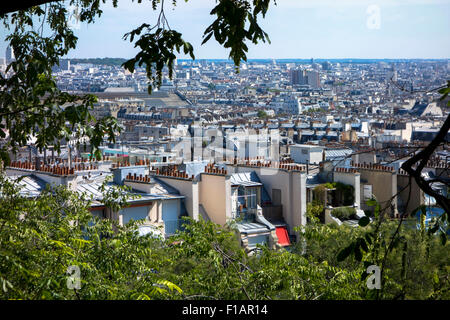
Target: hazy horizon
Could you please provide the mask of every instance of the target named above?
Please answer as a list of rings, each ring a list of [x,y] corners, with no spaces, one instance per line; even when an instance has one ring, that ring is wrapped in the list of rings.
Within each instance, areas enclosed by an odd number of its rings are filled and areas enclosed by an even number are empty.
[[[272,2],[265,19],[260,20],[261,27],[268,33],[272,43],[249,44],[248,59],[336,59],[450,59],[450,20],[448,16],[450,9],[450,0],[342,0],[338,2],[329,0],[278,0],[276,7]],[[154,24],[159,13],[152,10],[150,2],[137,3],[119,2],[119,7],[114,9],[110,3],[104,5],[103,14],[94,24],[83,23],[73,31],[79,38],[76,50],[71,50],[66,58],[119,57],[130,58],[138,52],[132,43],[122,40],[123,35],[144,23]],[[184,40],[192,43],[196,59],[227,59],[230,51],[220,46],[213,38],[205,45],[201,45],[203,32],[215,18],[208,13],[215,6],[215,1],[195,0],[185,1],[179,0],[175,8],[171,3],[165,3],[165,13],[172,29],[180,31],[183,35]],[[0,29],[0,56],[4,56],[6,45],[4,38],[7,34],[3,25]],[[180,60],[188,57],[183,54],[178,54]]]
[[[274,58],[268,57],[266,58],[251,58],[247,59],[247,62],[252,61],[270,61],[274,60],[279,61],[289,61],[293,60],[298,61],[309,61],[313,58],[315,62],[316,61],[340,61],[344,60],[353,61],[353,60],[358,61],[362,60],[364,61],[387,60],[397,61],[410,60],[440,61],[450,60],[450,58],[352,58],[354,57],[346,58],[314,58],[316,57],[307,58]],[[195,59],[183,58],[179,58],[178,61],[199,61],[203,60],[220,61],[229,61],[230,63],[234,63],[232,59],[222,58],[199,58]],[[77,60],[100,59],[130,59],[126,57],[112,57],[88,57],[82,58],[78,57],[64,58],[62,59]]]

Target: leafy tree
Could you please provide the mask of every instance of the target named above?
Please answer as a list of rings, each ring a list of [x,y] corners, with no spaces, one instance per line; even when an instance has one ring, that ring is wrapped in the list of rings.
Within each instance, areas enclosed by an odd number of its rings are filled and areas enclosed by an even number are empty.
[[[9,152],[15,152],[17,148],[26,145],[30,136],[35,136],[37,140],[36,145],[40,151],[50,145],[54,145],[56,150],[60,151],[60,140],[74,139],[78,146],[83,138],[88,138],[94,155],[98,158],[102,155],[98,148],[105,136],[113,143],[120,128],[112,116],[97,120],[89,113],[97,99],[92,95],[76,96],[59,90],[52,75],[52,67],[59,64],[60,59],[76,47],[77,39],[67,22],[69,6],[78,6],[80,22],[93,23],[101,16],[105,0],[72,0],[65,2],[53,0],[29,0],[19,2],[9,2],[0,8],[0,17],[6,29],[12,31],[6,38],[14,52],[16,59],[8,65],[5,75],[0,75],[0,130],[0,138],[6,138],[5,129],[9,132],[8,143],[1,148],[0,153],[3,161],[9,163]],[[150,81],[148,92],[161,85],[163,68],[167,67],[170,79],[173,74],[173,64],[176,58],[174,51],[183,52],[194,58],[194,50],[191,44],[183,40],[181,33],[171,29],[164,13],[164,0],[151,0],[153,10],[159,10],[160,14],[155,24],[146,23],[124,35],[124,39],[135,40],[135,46],[141,48],[137,55],[122,64],[126,69],[133,72],[136,65],[145,67]],[[230,57],[238,67],[242,59],[246,62],[247,41],[254,43],[269,41],[268,35],[259,27],[258,18],[266,16],[271,0],[220,0],[210,12],[217,19],[205,30],[203,44],[214,36],[215,40],[230,50]],[[113,7],[117,7],[118,1],[112,0]],[[175,0],[171,4],[177,5]]]
[[[334,208],[331,213],[333,216],[341,220],[349,219],[350,218],[357,213],[355,208],[347,207],[337,207],[339,208]]]
[[[259,110],[257,114],[258,118],[266,118],[268,117],[267,113],[263,110]]]
[[[301,255],[283,250],[278,251],[270,250],[266,247],[261,247],[258,254],[248,256],[240,246],[234,230],[204,221],[190,221],[185,230],[175,237],[177,245],[169,247],[166,254],[171,257],[167,264],[160,269],[163,277],[180,286],[183,291],[184,299],[349,299],[360,298],[354,285],[358,286],[358,273],[331,267],[325,262],[312,261]]]
[[[77,96],[60,91],[52,74],[52,67],[59,64],[59,59],[76,46],[77,39],[67,24],[66,18],[67,10],[62,2],[55,2],[45,8],[34,6],[25,11],[18,11],[1,17],[5,28],[11,32],[6,38],[14,52],[15,60],[8,65],[5,75],[0,75],[0,117],[0,136],[7,139],[7,143],[2,146],[1,152],[2,160],[8,163],[9,159],[8,153],[16,151],[18,147],[26,145],[32,135],[36,137],[36,146],[40,151],[49,145],[53,145],[58,152],[62,139],[75,140],[79,146],[81,138],[88,138],[96,156],[101,156],[98,148],[106,135],[110,141],[115,141],[115,135],[119,128],[114,118],[109,117],[99,120],[94,119],[89,110],[93,108],[96,97],[92,95]],[[84,0],[81,15],[81,21],[92,22],[95,16],[101,12],[95,6],[91,7]],[[4,130],[8,132],[8,138]],[[47,32],[43,31],[48,28]]]
[[[297,244],[291,251],[272,251],[262,248],[260,254],[250,257],[240,248],[233,231],[203,221],[191,223],[174,238],[179,242],[161,241],[147,237],[138,237],[135,224],[122,227],[111,221],[94,219],[88,210],[88,201],[62,188],[49,188],[37,199],[22,197],[15,185],[1,177],[0,186],[0,279],[3,299],[146,299],[150,298],[295,299],[428,298],[449,299],[448,252],[432,234],[440,228],[433,225],[428,234],[424,229],[407,228],[402,219],[397,223],[390,221],[377,201],[369,201],[374,211],[361,219],[357,228],[321,225],[311,217],[312,222],[299,231],[306,240]],[[101,7],[106,1],[94,0],[71,0],[66,3],[60,1],[29,0],[10,2],[0,13],[4,25],[11,33],[6,37],[14,51],[16,60],[8,65],[6,74],[0,76],[0,137],[5,138],[8,131],[8,141],[0,151],[3,162],[9,162],[8,153],[26,144],[31,136],[36,136],[36,146],[41,150],[51,144],[58,150],[62,139],[89,139],[95,155],[100,156],[99,147],[105,136],[113,142],[119,129],[113,118],[94,119],[90,113],[96,98],[91,95],[71,95],[58,89],[51,70],[77,44],[77,38],[67,24],[67,4],[80,6],[80,22],[93,23],[102,13]],[[205,31],[203,44],[213,38],[227,49],[238,70],[241,60],[246,61],[247,42],[269,41],[268,35],[258,26],[258,18],[266,16],[271,0],[218,0],[211,13],[216,19]],[[181,33],[171,29],[165,17],[163,1],[152,0],[153,10],[160,10],[159,19],[153,24],[145,23],[123,36],[141,49],[137,55],[122,64],[132,73],[136,65],[145,66],[150,83],[149,90],[161,84],[162,70],[167,67],[171,78],[176,51],[194,56],[193,46],[184,40]],[[402,165],[424,191],[435,197],[440,206],[448,212],[448,199],[434,192],[431,187],[421,176],[421,171],[432,154],[443,141],[450,125],[450,115],[436,137],[429,145]],[[382,291],[370,291],[364,286],[365,268],[372,263],[382,267]],[[67,267],[79,266],[82,275],[80,289],[69,289],[67,285]],[[448,92],[449,82],[440,92],[444,99]],[[448,222],[448,213],[442,219]]]
[[[322,113],[326,112],[326,110],[322,108],[312,108],[308,109],[304,111],[303,110],[303,114],[317,113]]]
[[[136,222],[121,228],[115,221],[98,219],[89,212],[89,200],[82,195],[76,194],[62,187],[48,188],[37,198],[23,198],[17,185],[2,177],[0,188],[2,194],[0,212],[0,299],[272,299],[347,298],[356,297],[347,277],[355,279],[356,274],[332,268],[323,263],[312,263],[302,256],[284,251],[277,252],[263,248],[260,255],[249,257],[240,246],[234,230],[208,222],[188,220],[183,231],[168,240],[155,239],[150,236],[138,236]],[[68,271],[72,265],[79,268],[80,285],[72,288]]]
[[[85,59],[77,58],[73,59],[74,58],[70,59],[70,64],[82,64],[80,63],[89,64],[99,65],[116,66],[121,66],[125,61],[126,63],[126,59],[122,58],[89,58]]]
[[[210,83],[209,82],[208,87],[210,90],[215,90],[216,89],[216,85],[214,83]]]
[[[203,221],[196,221],[186,218],[183,230],[167,240],[137,235],[137,221],[123,227],[110,220],[99,220],[89,212],[89,200],[62,187],[47,188],[39,198],[24,198],[16,185],[2,177],[0,185],[1,198],[0,203],[0,299],[296,299],[357,299],[376,298],[373,291],[367,290],[364,279],[366,265],[382,260],[383,255],[374,255],[375,241],[362,250],[361,256],[352,252],[343,262],[339,251],[372,231],[372,225],[354,228],[345,226],[325,225],[318,220],[322,207],[310,205],[308,212],[309,224],[298,230],[304,239],[289,250],[282,249],[277,251],[260,246],[259,253],[249,256],[240,245],[234,229]],[[436,239],[423,231],[405,227],[404,238],[385,262],[385,286],[381,298],[449,299],[448,253]],[[68,269],[76,265],[80,272],[80,287],[70,287]],[[385,224],[379,230],[381,240],[386,242],[395,230],[395,223]]]
[[[375,265],[381,267],[381,289],[374,292],[369,290],[368,297],[382,299],[448,299],[450,286],[448,275],[448,250],[446,250],[447,243],[439,241],[439,237],[435,236],[432,227],[426,232],[424,222],[424,215],[422,215],[422,226],[417,230],[415,220],[400,219],[400,222],[389,220],[386,216],[386,212],[374,198],[366,203],[373,208],[373,220],[368,219],[372,212],[368,210],[366,217],[360,218],[357,236],[350,241],[346,246],[341,247],[337,255],[337,260],[341,262],[353,258],[363,264],[365,268],[371,265]],[[366,279],[367,275],[365,269],[361,275],[361,280]]]
[[[1,176],[0,191],[2,195],[0,199],[0,286],[0,299],[136,299],[165,298],[178,295],[182,292],[179,287],[164,279],[153,269],[158,264],[151,259],[143,259],[153,255],[152,248],[157,249],[163,245],[160,241],[149,236],[139,237],[136,228],[136,223],[123,227],[110,220],[99,220],[89,212],[89,201],[84,197],[70,191],[63,187],[47,188],[39,198],[26,198],[21,195],[18,186]],[[69,275],[68,271],[71,266],[79,268],[80,286],[68,286]]]

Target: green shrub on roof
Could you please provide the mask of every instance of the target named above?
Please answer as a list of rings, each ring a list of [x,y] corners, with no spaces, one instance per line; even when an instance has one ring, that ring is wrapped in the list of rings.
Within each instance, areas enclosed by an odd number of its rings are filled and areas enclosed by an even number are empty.
[[[335,217],[341,220],[347,220],[352,216],[356,214],[356,209],[352,207],[340,207],[332,210],[331,214]]]

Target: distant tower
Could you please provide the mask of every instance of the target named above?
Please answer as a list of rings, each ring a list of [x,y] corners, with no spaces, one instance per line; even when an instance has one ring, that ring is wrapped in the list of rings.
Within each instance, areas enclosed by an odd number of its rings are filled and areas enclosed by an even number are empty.
[[[305,71],[297,68],[298,69],[291,69],[290,72],[291,80],[291,84],[296,85],[303,85],[307,83],[307,80],[305,76]]]
[[[392,81],[397,82],[398,80],[398,72],[395,70],[394,69],[392,77]]]
[[[320,77],[319,72],[315,71],[308,71],[306,72],[307,80],[307,84],[311,86],[313,88],[319,88],[320,86]]]
[[[6,61],[5,61],[7,65],[11,63],[11,62],[15,60],[15,58],[13,50],[10,46],[7,46],[6,51],[5,57]]]
[[[70,69],[70,60],[68,59],[62,59],[64,60],[60,60],[60,64],[59,66],[60,70],[69,71]]]
[[[325,71],[331,70],[332,65],[331,64],[329,61],[326,61],[322,63],[322,69]]]
[[[314,58],[310,58],[312,59],[310,61],[311,65],[314,64]]]

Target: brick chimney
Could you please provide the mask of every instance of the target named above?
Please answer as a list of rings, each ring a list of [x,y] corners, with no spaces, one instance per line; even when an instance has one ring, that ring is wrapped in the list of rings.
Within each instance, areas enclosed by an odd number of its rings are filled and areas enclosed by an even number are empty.
[[[137,176],[142,175],[143,177],[146,173],[147,166],[143,165],[139,166],[125,166],[113,168],[110,169],[113,173],[113,179],[114,183],[121,185],[123,185],[123,182],[128,175],[128,174],[132,174],[132,175],[136,174]]]

